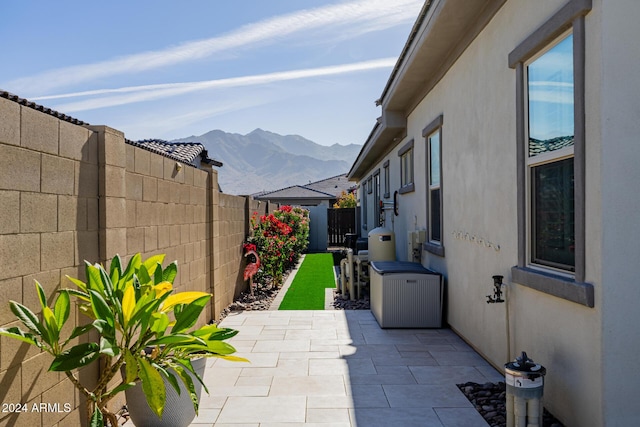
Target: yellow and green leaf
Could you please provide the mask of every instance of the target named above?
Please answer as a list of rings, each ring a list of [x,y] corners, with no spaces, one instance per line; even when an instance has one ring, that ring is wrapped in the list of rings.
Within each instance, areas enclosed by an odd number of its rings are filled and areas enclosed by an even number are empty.
[[[166,392],[165,385],[160,373],[155,369],[151,365],[145,358],[138,359],[140,369],[139,372],[142,384],[143,391],[146,397],[148,405],[155,414],[161,419],[164,408],[166,399]]]
[[[122,303],[123,317],[123,326],[127,327],[131,318],[132,318],[135,311],[136,306],[135,293],[133,286],[129,286],[124,292]]]
[[[149,275],[149,276],[153,276],[154,273],[159,263],[161,265],[164,260],[165,256],[165,254],[160,254],[158,255],[152,256],[145,260],[142,264],[146,269]]]
[[[64,325],[68,319],[70,314],[70,299],[68,291],[63,290],[59,294],[54,306],[54,313],[58,327],[61,329]]]
[[[162,312],[168,312],[172,310],[176,305],[185,304],[189,304],[195,300],[205,296],[211,297],[211,294],[203,292],[192,291],[190,292],[182,292],[175,294],[169,296],[164,302],[161,308]]]

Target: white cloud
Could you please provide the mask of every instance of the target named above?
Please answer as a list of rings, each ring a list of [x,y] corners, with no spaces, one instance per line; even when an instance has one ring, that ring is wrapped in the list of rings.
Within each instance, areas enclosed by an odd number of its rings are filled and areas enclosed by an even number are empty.
[[[120,94],[124,95],[105,96],[99,98],[56,105],[54,108],[67,113],[128,104],[171,97],[208,89],[215,89],[266,84],[283,81],[351,73],[383,68],[389,68],[395,65],[396,58],[384,58],[375,60],[332,66],[272,73],[223,79],[195,82],[161,84],[96,90],[40,97],[31,99],[35,101],[99,95]]]
[[[415,19],[418,6],[422,4],[421,0],[358,0],[294,12],[247,25],[223,35],[207,39],[189,42],[159,50],[146,52],[112,59],[96,63],[80,65],[51,70],[34,76],[25,77],[9,82],[7,86],[20,93],[48,92],[54,89],[115,75],[130,74],[196,60],[210,56],[215,53],[270,44],[285,37],[290,38],[295,34],[297,40],[310,43],[318,42],[317,35],[324,41],[329,38],[340,39],[346,34],[353,36],[392,27]]]
[[[552,89],[554,88],[558,88],[558,90],[573,90],[574,84],[571,82],[566,82],[546,81],[529,81],[528,86],[533,87],[547,87]]]
[[[569,91],[547,90],[536,89],[529,92],[529,101],[536,103],[542,103],[563,104],[571,107],[574,103],[574,96],[573,91]]]
[[[255,97],[246,98],[241,99],[237,99],[231,102],[226,102],[213,108],[200,108],[193,110],[181,114],[174,111],[169,111],[157,113],[147,116],[143,114],[132,117],[127,121],[121,124],[122,127],[127,129],[128,137],[136,139],[145,138],[151,135],[164,135],[172,131],[174,132],[179,130],[186,129],[193,124],[209,118],[266,104],[270,101]]]

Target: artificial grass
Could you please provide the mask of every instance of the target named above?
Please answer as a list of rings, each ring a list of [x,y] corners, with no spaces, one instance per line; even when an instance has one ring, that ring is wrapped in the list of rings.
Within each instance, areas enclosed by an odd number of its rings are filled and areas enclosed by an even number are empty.
[[[332,253],[316,253],[306,255],[304,260],[295,276],[280,305],[278,310],[323,310],[325,299],[325,288],[335,288],[333,268],[334,262]]]

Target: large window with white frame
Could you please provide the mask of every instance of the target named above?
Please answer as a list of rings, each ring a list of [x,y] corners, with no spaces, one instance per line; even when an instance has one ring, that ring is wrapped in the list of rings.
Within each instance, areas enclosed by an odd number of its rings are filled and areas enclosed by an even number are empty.
[[[444,256],[443,238],[443,207],[442,176],[442,135],[443,115],[440,115],[423,129],[422,134],[425,139],[426,145],[426,157],[427,209],[427,224],[428,240],[424,246],[425,250],[440,256]]]
[[[511,270],[513,282],[590,307],[594,305],[593,286],[585,281],[585,17],[591,8],[591,1],[569,0],[560,10],[515,48],[509,55],[509,66],[516,70],[516,117],[518,166],[517,171],[518,195],[518,264]]]

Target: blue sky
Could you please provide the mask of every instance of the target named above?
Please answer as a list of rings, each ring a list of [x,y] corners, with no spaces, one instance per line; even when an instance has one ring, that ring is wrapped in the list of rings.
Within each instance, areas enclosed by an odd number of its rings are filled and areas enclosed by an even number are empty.
[[[573,36],[565,38],[528,66],[529,128],[530,137],[543,140],[574,134],[574,95],[573,64]]]
[[[373,102],[379,97],[423,3],[419,0],[242,0],[226,1],[198,0],[180,1],[150,0],[96,2],[69,0],[63,1],[0,1],[0,39],[3,55],[0,71],[0,88],[90,123],[107,125],[123,131],[128,139],[160,138],[167,139],[198,135],[213,129],[245,134],[258,127],[282,134],[298,134],[323,145],[364,143],[380,111]]]

